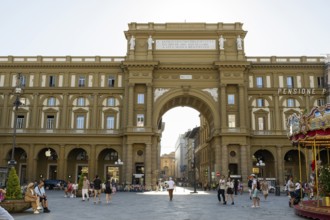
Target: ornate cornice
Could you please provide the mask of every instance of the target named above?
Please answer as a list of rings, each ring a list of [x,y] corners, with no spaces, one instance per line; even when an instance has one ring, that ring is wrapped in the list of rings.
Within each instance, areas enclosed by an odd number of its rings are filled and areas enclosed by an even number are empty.
[[[307,63],[301,64],[302,63],[293,64],[283,63],[279,63],[273,64],[275,63],[267,64],[258,64],[252,63],[251,65],[251,69],[272,69],[276,68],[283,69],[302,69],[300,68],[309,69],[322,69],[326,66],[324,64],[320,63],[313,63],[305,64]]]
[[[68,69],[73,68],[114,68],[112,67],[120,68],[120,67],[122,63],[120,62],[115,62],[113,63],[62,63],[64,64],[58,63],[0,63],[0,68],[4,69],[19,68],[27,68],[31,69],[46,68]]]

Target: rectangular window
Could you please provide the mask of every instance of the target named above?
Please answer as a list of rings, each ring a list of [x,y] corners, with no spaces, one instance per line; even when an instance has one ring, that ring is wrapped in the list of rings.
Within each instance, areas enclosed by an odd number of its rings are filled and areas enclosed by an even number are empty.
[[[115,100],[112,96],[111,98],[108,98],[107,101],[107,106],[115,106]]]
[[[76,125],[77,129],[84,129],[85,126],[83,125],[85,125],[84,122],[85,117],[81,115],[78,115],[76,119],[77,121],[76,120]]]
[[[256,84],[257,88],[263,88],[263,78],[261,77],[256,77]]]
[[[265,130],[264,117],[259,117],[258,120],[258,130]]]
[[[85,87],[85,77],[84,76],[80,76],[79,78],[78,85],[80,87]]]
[[[24,115],[18,115],[16,121],[16,128],[19,129],[23,129],[24,127],[24,117],[25,119]]]
[[[114,123],[115,123],[115,119],[114,116],[107,116],[106,123],[106,129],[114,129],[115,128]]]
[[[317,77],[318,88],[323,88],[324,86],[324,77]]]
[[[55,125],[54,127],[55,122],[55,118],[54,115],[48,115],[47,118],[46,125],[46,129],[54,129]]]
[[[228,127],[231,128],[235,128],[236,126],[236,116],[234,115],[228,115]]]
[[[228,94],[228,104],[230,105],[234,105],[235,103],[235,95],[233,94]]]
[[[138,94],[137,97],[137,104],[144,104],[144,94]]]
[[[287,77],[287,87],[289,88],[293,88],[294,86],[294,80],[292,76],[288,76],[290,77]]]
[[[54,76],[49,76],[49,87],[55,87],[56,85],[56,77]]]
[[[144,127],[144,114],[137,114],[137,127]]]
[[[26,76],[22,75],[21,75],[20,79],[21,87],[25,87],[26,85]]]
[[[325,100],[323,99],[318,99],[317,101],[317,105],[320,106],[326,105],[325,104]]]
[[[109,76],[108,79],[108,87],[114,87],[115,85],[115,77],[113,76]]]
[[[258,98],[257,101],[257,107],[264,107],[264,99],[260,98]]]
[[[85,106],[85,99],[83,97],[79,97],[77,100],[77,106]]]
[[[48,106],[55,106],[55,98],[53,97],[49,97],[48,102]]]
[[[287,99],[287,107],[294,107],[295,106],[294,103],[294,99]]]

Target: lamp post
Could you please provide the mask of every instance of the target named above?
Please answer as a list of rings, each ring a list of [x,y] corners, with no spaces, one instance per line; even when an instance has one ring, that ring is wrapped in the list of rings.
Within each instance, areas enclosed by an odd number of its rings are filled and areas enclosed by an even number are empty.
[[[13,137],[13,141],[11,157],[10,161],[8,161],[8,165],[11,167],[15,166],[17,163],[14,158],[14,156],[16,145],[16,139],[17,121],[17,115],[18,107],[23,104],[22,103],[20,100],[20,95],[21,95],[23,91],[22,90],[21,79],[21,75],[20,72],[17,76],[16,86],[14,92],[14,93],[16,97],[15,102],[13,103],[15,108],[14,111],[14,118]]]
[[[261,177],[263,177],[263,166],[264,168],[266,164],[261,160],[258,160],[260,161],[255,164],[257,165],[255,166],[260,167],[261,171]]]
[[[197,187],[196,182],[196,155],[195,151],[194,142],[192,142],[193,158],[193,170],[194,186],[194,191],[190,193],[197,193],[196,188]]]

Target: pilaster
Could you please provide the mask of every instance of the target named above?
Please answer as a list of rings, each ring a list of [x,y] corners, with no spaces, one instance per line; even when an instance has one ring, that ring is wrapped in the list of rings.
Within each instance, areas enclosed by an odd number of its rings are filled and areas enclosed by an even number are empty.
[[[131,184],[132,182],[132,161],[133,157],[132,152],[132,144],[127,144],[126,153],[126,184]]]
[[[221,175],[223,175],[227,176],[228,174],[228,169],[229,171],[228,164],[228,152],[227,145],[222,145],[222,151],[221,160],[222,164],[221,171]]]
[[[240,157],[241,163],[240,161],[241,166],[241,170],[242,180],[246,180],[249,174],[248,170],[248,166],[246,166],[249,162],[250,161],[247,155],[247,145],[241,145],[240,148]]]
[[[152,185],[151,180],[151,144],[146,144],[146,149],[145,147],[146,152],[145,159],[145,185],[147,189],[151,189],[151,183]]]

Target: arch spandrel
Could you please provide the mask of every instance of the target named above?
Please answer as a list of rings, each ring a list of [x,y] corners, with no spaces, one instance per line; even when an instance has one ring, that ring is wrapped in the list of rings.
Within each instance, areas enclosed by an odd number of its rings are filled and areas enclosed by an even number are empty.
[[[189,91],[185,91],[181,89],[172,89],[164,95],[160,96],[154,104],[154,117],[153,121],[154,127],[156,127],[161,117],[169,110],[175,107],[184,106],[193,108],[198,111],[206,118],[210,125],[213,125],[215,129],[220,127],[220,119],[218,111],[217,104],[212,97],[207,92],[195,89],[189,89]]]

